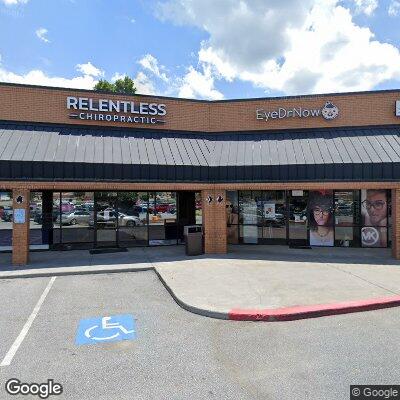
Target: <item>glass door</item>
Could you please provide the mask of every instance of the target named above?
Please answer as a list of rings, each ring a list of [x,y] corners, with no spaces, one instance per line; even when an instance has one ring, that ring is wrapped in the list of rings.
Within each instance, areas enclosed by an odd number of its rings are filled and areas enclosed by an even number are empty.
[[[291,246],[309,246],[308,216],[307,204],[308,202],[308,192],[301,190],[292,190],[288,192],[288,244]]]
[[[118,245],[117,234],[118,226],[117,192],[95,192],[95,204],[94,223],[96,235],[96,247],[117,247]]]

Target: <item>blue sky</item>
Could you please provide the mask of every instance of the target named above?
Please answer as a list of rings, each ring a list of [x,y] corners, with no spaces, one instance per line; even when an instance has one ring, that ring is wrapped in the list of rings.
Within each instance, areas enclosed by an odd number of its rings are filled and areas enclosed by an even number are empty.
[[[400,88],[400,0],[159,0],[0,0],[0,81],[71,87],[90,88],[101,78],[112,80],[127,73],[134,79],[140,93],[208,99],[240,98],[396,88]]]

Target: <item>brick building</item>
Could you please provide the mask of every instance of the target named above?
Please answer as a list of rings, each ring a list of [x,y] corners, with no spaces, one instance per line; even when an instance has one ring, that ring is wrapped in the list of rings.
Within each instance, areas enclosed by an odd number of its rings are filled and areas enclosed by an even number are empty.
[[[203,225],[205,253],[224,253],[229,243],[280,244],[290,246],[329,246],[352,247],[391,247],[395,258],[400,258],[400,192],[400,90],[224,101],[202,101],[139,95],[130,96],[90,91],[0,83],[0,251],[12,251],[14,265],[28,263],[30,250],[173,245],[183,243],[183,226],[196,224]]]

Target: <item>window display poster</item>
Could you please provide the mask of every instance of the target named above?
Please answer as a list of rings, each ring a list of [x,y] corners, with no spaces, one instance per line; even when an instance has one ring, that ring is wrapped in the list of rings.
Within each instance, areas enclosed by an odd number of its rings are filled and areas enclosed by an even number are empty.
[[[333,196],[333,191],[329,190],[325,190],[323,191],[310,191],[309,194],[310,222],[310,246],[333,246],[334,244]]]
[[[387,247],[387,233],[388,211],[388,206],[387,191],[384,189],[365,189],[361,191],[361,202],[362,206],[361,210],[362,218],[361,239],[362,247]]]
[[[264,217],[267,219],[275,219],[276,214],[275,209],[275,203],[264,203]]]

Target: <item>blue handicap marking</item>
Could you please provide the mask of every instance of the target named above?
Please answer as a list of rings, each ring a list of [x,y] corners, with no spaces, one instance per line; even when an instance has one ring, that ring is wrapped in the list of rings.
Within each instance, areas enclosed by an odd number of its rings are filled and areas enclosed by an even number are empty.
[[[136,339],[136,335],[135,320],[133,316],[129,314],[125,314],[123,315],[106,316],[81,320],[79,324],[75,341],[77,345],[88,344],[94,344],[108,342],[112,342],[124,340],[132,340]]]

